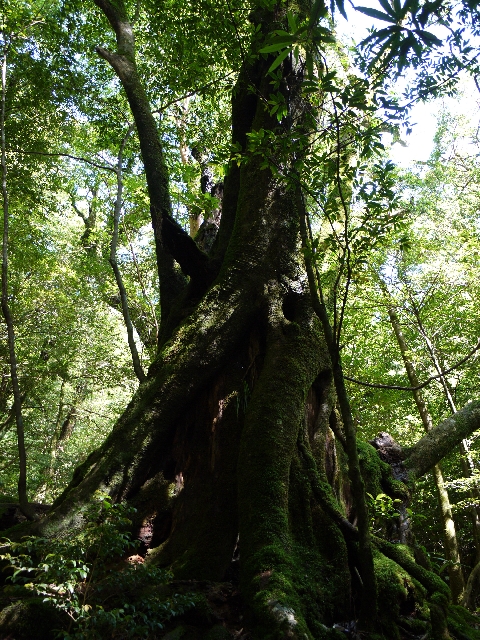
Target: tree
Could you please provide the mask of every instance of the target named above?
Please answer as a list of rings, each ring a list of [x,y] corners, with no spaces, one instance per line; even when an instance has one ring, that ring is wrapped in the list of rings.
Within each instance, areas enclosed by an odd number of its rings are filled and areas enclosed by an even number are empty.
[[[167,155],[168,135],[160,136],[143,64],[137,54],[134,21],[142,17],[142,6],[135,12],[122,0],[95,0],[99,24],[109,23],[116,40],[91,26],[100,58],[111,67],[126,96],[135,123],[148,190],[151,221],[154,233],[161,306],[158,352],[136,394],[104,443],[79,466],[66,490],[55,500],[50,514],[29,530],[51,537],[77,524],[96,490],[107,490],[113,501],[125,501],[136,507],[135,528],[154,523],[149,562],[170,567],[177,578],[221,581],[230,567],[233,551],[239,544],[241,563],[240,585],[258,638],[339,637],[331,627],[338,620],[355,618],[351,597],[363,627],[373,632],[392,628],[391,612],[377,606],[400,566],[423,586],[418,589],[428,600],[434,637],[447,638],[445,584],[399,549],[370,535],[364,483],[378,489],[383,481],[394,492],[395,482],[371,446],[357,443],[340,360],[340,340],[345,303],[339,305],[330,324],[328,304],[316,272],[318,248],[311,235],[312,208],[321,206],[341,241],[341,275],[352,276],[351,248],[343,229],[348,225],[350,200],[356,190],[353,154],[366,161],[379,147],[380,122],[370,93],[377,85],[333,70],[325,50],[335,54],[335,40],[327,24],[327,8],[320,2],[291,10],[282,4],[260,3],[251,11],[241,3],[230,8],[230,23],[223,22],[202,41],[207,17],[193,8],[167,3],[157,15],[147,3],[143,19],[152,32],[167,21],[168,8],[179,11],[175,47],[186,43],[181,33],[195,22],[194,34],[208,50],[228,51],[232,23],[241,55],[232,59],[240,67],[232,96],[231,120],[232,152],[224,183],[220,226],[211,250],[206,254],[175,219],[171,199]],[[404,454],[406,469],[417,478],[438,462],[453,444],[479,426],[478,402],[469,404]],[[330,425],[345,453],[353,502],[348,514],[334,494],[325,454],[334,449]],[[404,54],[422,52],[417,36],[427,44],[426,20],[404,39],[399,24],[393,28]],[[362,191],[372,211],[376,208],[369,188]],[[164,70],[165,92],[174,84]],[[201,73],[193,63],[184,74]],[[168,56],[168,38],[161,41]]]

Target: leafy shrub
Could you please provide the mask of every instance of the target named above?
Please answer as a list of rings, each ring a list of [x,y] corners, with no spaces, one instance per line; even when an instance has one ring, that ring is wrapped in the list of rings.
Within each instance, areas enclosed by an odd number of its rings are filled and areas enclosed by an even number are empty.
[[[6,588],[18,595],[37,595],[68,616],[69,622],[64,629],[56,630],[56,637],[65,640],[92,640],[109,637],[146,639],[161,630],[167,621],[196,605],[194,598],[188,595],[170,593],[168,586],[171,576],[167,571],[139,563],[123,566],[123,559],[128,551],[136,549],[137,543],[130,538],[131,516],[134,510],[122,504],[113,504],[108,495],[97,492],[92,503],[85,513],[85,526],[68,540],[25,537],[19,543],[4,539],[0,542],[3,552],[0,559],[9,562],[5,569],[12,572],[8,579],[14,585]]]
[[[399,513],[397,507],[402,501],[397,498],[393,498],[383,493],[378,494],[375,498],[372,494],[367,493],[367,498],[369,510],[371,517],[371,531],[376,534],[381,534],[388,525],[397,520],[399,516]]]

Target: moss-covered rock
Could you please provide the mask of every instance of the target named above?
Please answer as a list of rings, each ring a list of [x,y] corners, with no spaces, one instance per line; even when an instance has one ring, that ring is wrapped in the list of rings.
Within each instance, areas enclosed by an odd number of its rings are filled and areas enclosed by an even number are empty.
[[[18,601],[5,607],[0,613],[0,637],[11,637],[17,640],[51,640],[54,636],[53,630],[61,627],[65,624],[65,620],[59,611],[45,603],[39,598],[32,598]]]

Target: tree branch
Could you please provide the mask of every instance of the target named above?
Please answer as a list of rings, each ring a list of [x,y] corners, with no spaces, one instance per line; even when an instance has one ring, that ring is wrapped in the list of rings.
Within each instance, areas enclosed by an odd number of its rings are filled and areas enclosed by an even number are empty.
[[[164,241],[168,249],[180,266],[184,274],[193,278],[202,278],[202,274],[206,275],[208,272],[209,258],[198,246],[191,236],[170,216],[164,215],[162,222],[162,229]]]
[[[116,168],[112,166],[100,164],[86,158],[72,155],[67,153],[53,152],[52,153],[46,152],[28,151],[17,149],[8,149],[8,153],[15,153],[27,155],[37,155],[51,157],[64,157],[83,162],[100,169],[116,173]]]
[[[480,401],[472,401],[462,409],[442,422],[423,437],[412,448],[404,449],[405,459],[405,465],[410,474],[415,478],[420,478],[448,454],[467,437],[473,432],[480,429]]]
[[[102,10],[116,34],[118,53],[121,56],[126,56],[133,64],[135,57],[135,43],[133,31],[129,20],[123,0],[118,0],[114,3],[107,0],[94,0],[98,7]]]
[[[123,0],[119,0],[114,4],[107,0],[94,0],[98,7],[102,10],[109,21],[117,37],[117,52],[113,53],[101,47],[97,47],[97,53],[110,64],[121,82],[126,94],[134,119],[138,134],[150,201],[150,211],[155,240],[162,312],[162,322],[168,317],[173,301],[186,284],[185,280],[175,267],[174,261],[176,257],[172,255],[163,239],[163,220],[171,217],[172,210],[169,191],[169,178],[162,147],[154,117],[151,110],[149,100],[136,68],[133,30],[128,20]],[[174,242],[169,242],[170,246],[175,246]]]

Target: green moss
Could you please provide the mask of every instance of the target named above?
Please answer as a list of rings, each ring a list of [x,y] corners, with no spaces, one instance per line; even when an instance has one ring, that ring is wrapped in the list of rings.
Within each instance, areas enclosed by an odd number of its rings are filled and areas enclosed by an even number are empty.
[[[392,567],[396,564],[402,571],[395,569],[395,575],[407,577],[408,583],[404,582],[404,587],[408,584],[415,586],[415,616],[420,620],[426,620],[427,614],[427,608],[430,609],[430,617],[433,637],[443,638],[447,636],[447,625],[455,637],[471,640],[480,639],[480,631],[476,630],[477,619],[462,607],[449,605],[449,588],[440,577],[416,564],[413,559],[411,550],[402,545],[394,545],[379,539],[375,539],[376,545],[386,557],[383,558],[376,552],[380,566],[388,569],[388,560],[394,561]],[[383,597],[389,597],[389,606],[394,607],[395,592],[397,597],[401,596],[401,585],[390,575],[388,570],[383,571],[379,570],[377,574],[382,584],[379,589],[379,594]],[[402,605],[400,600],[400,608],[393,612],[402,613]],[[418,597],[422,592],[425,594],[422,605],[422,599]]]
[[[448,628],[457,638],[467,638],[470,640],[480,640],[480,619],[461,606],[457,605],[451,605],[448,610],[448,615],[447,620]]]
[[[377,550],[374,550],[374,562],[378,585],[379,609],[389,611],[389,614],[395,617],[399,616],[402,603],[413,596],[416,602],[423,603],[425,596],[425,590],[420,586],[418,582],[413,580],[409,573],[403,569],[400,565],[385,556]]]
[[[376,449],[368,443],[357,439],[357,447],[361,471],[365,484],[366,492],[376,496],[384,491],[382,484],[383,478],[387,475],[391,475],[391,470],[388,464],[381,460]]]
[[[378,618],[381,626],[392,640],[398,640],[402,637],[398,625],[404,627],[409,625],[409,619],[413,617],[420,620],[422,629],[427,625],[424,617],[428,617],[428,611],[424,608],[426,592],[419,582],[413,579],[409,573],[398,564],[378,551],[374,549],[374,563],[378,589]],[[402,617],[407,620],[406,625],[402,623]]]
[[[254,607],[258,637],[264,639],[285,637],[277,634],[295,632],[296,636],[316,639],[340,637],[330,629],[337,615],[348,611],[349,585],[349,575],[344,542],[339,545],[330,538],[329,546],[327,542],[328,532],[325,538],[325,549],[320,549],[316,543],[305,545],[291,541],[287,550],[281,545],[270,545],[260,549],[253,560],[262,570],[254,579],[252,586]],[[337,528],[325,517],[323,522],[332,533]],[[328,545],[331,553],[325,553]],[[320,522],[317,515],[316,522]]]
[[[430,599],[436,594],[437,603],[446,606],[449,600],[450,594],[449,588],[441,578],[432,572],[425,569],[416,563],[412,554],[412,550],[404,545],[397,544],[393,544],[379,538],[375,538],[375,544],[382,553],[397,563],[426,588]]]
[[[11,637],[17,640],[51,640],[53,636],[53,629],[61,627],[65,622],[58,611],[46,604],[39,598],[33,598],[19,601],[4,608],[0,613],[0,632],[1,637]]]

